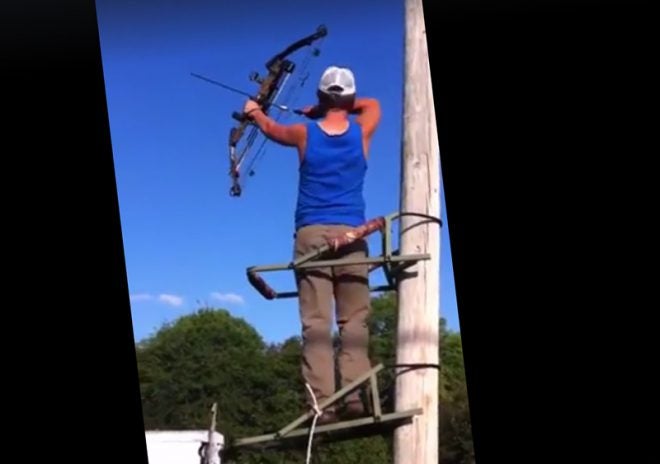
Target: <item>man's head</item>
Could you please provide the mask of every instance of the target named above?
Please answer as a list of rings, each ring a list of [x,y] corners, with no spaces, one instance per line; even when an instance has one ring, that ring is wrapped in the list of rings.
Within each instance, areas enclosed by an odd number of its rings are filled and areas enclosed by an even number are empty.
[[[327,110],[336,109],[350,110],[353,106],[356,94],[356,88],[354,75],[350,69],[334,66],[330,66],[324,72],[321,77],[318,88],[317,93],[319,104]]]

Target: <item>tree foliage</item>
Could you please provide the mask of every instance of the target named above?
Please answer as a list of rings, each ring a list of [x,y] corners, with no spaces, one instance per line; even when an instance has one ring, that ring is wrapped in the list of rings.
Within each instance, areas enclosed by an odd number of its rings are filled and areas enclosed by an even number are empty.
[[[300,373],[301,339],[295,336],[276,344],[267,344],[249,323],[221,309],[204,308],[164,326],[156,334],[138,344],[137,353],[145,426],[147,430],[170,429],[206,429],[209,424],[209,407],[214,402],[218,402],[218,431],[229,437],[241,437],[273,432],[300,415],[304,405],[304,391]],[[440,323],[441,337],[440,352],[441,362],[439,398],[440,406],[440,464],[470,464],[474,462],[460,334],[448,331],[442,319]],[[377,436],[362,439],[314,446],[314,462],[320,464],[379,464],[391,462],[392,436]],[[396,322],[396,299],[391,293],[374,299],[371,321],[370,357],[373,363],[393,364],[395,360]],[[304,462],[304,450],[242,453],[238,463],[260,463]],[[379,377],[386,412],[393,409],[393,371],[385,369]]]

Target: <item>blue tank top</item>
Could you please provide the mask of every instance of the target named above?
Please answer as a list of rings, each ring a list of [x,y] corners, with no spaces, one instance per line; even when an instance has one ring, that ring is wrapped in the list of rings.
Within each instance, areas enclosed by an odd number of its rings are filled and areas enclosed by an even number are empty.
[[[307,136],[306,149],[299,171],[299,182],[295,224],[296,230],[308,225],[344,225],[354,227],[365,223],[365,202],[363,196],[363,188],[367,165],[363,149],[362,130],[359,124],[350,122],[347,131],[339,135],[328,135],[315,123],[307,123]]]

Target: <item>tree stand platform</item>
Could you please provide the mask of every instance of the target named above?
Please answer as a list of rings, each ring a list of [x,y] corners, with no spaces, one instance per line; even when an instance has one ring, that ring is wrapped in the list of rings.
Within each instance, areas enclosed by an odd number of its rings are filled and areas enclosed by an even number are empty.
[[[280,450],[305,448],[312,434],[314,444],[334,442],[384,434],[403,424],[411,422],[413,417],[423,412],[421,408],[387,413],[382,413],[377,378],[377,374],[384,368],[383,364],[379,364],[356,379],[322,402],[318,403],[318,409],[322,411],[338,402],[352,392],[360,388],[363,384],[367,384],[371,404],[372,414],[362,417],[318,426],[314,426],[315,410],[310,410],[276,432],[257,436],[227,440],[224,448],[219,452],[223,464],[228,463],[239,454],[241,450]],[[300,426],[311,422],[311,425]]]

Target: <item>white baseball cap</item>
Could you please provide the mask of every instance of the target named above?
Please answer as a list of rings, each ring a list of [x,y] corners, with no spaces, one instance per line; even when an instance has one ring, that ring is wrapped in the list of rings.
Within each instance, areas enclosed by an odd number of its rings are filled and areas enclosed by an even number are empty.
[[[352,95],[356,93],[355,79],[353,73],[350,69],[333,66],[329,66],[324,72],[321,77],[318,89],[324,93],[344,96],[347,95]]]

